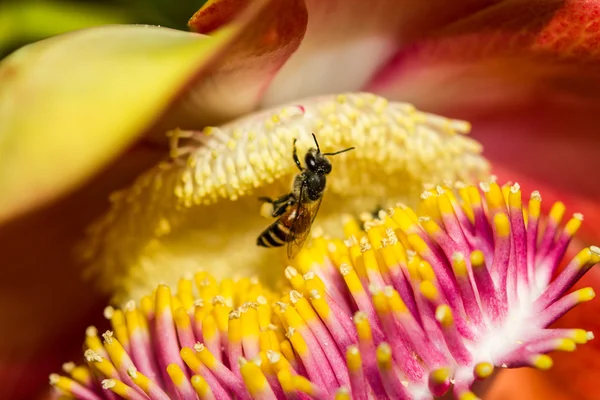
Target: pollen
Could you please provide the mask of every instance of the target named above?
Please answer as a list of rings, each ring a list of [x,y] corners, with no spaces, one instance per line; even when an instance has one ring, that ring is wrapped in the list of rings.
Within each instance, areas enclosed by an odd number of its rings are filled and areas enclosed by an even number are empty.
[[[304,100],[292,105],[253,114],[221,126],[207,127],[200,131],[173,130],[167,134],[170,147],[164,150],[169,156],[139,177],[131,187],[112,195],[110,211],[90,228],[88,238],[81,246],[80,255],[89,267],[87,274],[99,286],[116,295],[116,303],[145,294],[160,282],[174,284],[172,276],[181,276],[210,264],[221,277],[235,275],[243,264],[245,274],[259,273],[262,280],[273,279],[273,275],[259,268],[266,263],[279,262],[283,254],[277,251],[256,248],[256,237],[267,225],[267,210],[260,210],[259,196],[277,197],[290,191],[292,179],[299,172],[292,158],[293,140],[297,139],[298,154],[301,160],[308,149],[314,146],[312,132],[316,135],[323,153],[354,146],[356,150],[332,157],[333,171],[327,178],[326,192],[316,222],[331,234],[342,238],[344,231],[337,222],[341,210],[353,214],[375,208],[383,198],[393,204],[399,200],[413,206],[425,183],[458,180],[469,182],[487,177],[489,165],[482,156],[480,144],[468,137],[469,124],[418,111],[408,104],[392,102],[368,93],[348,93]]]

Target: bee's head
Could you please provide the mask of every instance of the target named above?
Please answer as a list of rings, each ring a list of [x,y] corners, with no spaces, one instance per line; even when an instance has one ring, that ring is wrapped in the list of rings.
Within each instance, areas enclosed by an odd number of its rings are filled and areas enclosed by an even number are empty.
[[[328,174],[331,172],[332,168],[330,161],[326,157],[319,149],[312,148],[305,154],[305,164],[308,169],[314,172]]]
[[[326,156],[331,156],[348,151],[354,149],[354,146],[337,152],[331,153],[321,153],[315,134],[312,134],[317,148],[310,148],[305,157],[305,164],[308,169],[314,172],[325,174],[329,174],[331,172],[332,168],[330,161],[328,160]]]

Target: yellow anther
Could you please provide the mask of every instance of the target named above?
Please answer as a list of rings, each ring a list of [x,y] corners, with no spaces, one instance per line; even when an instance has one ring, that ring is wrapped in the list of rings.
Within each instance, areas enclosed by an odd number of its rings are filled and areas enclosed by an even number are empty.
[[[242,336],[245,337],[258,338],[259,334],[258,316],[258,312],[255,308],[255,304],[253,303],[249,306],[241,313],[242,331]]]
[[[539,354],[541,355],[537,355],[532,358],[532,362],[533,366],[541,370],[549,370],[553,365],[553,361],[551,357],[545,354]]]
[[[201,400],[205,400],[213,398],[214,396],[210,387],[204,378],[199,375],[193,375],[191,378],[191,383],[196,393]]]
[[[215,357],[203,344],[198,343],[193,347],[199,360],[209,368],[212,369],[217,365],[217,361]]]
[[[442,384],[446,382],[450,379],[451,373],[451,372],[450,368],[444,367],[443,368],[439,368],[434,370],[430,373],[430,377],[433,381],[434,382],[438,384]]]
[[[575,261],[576,261],[579,268],[582,268],[588,265],[592,260],[593,254],[590,248],[583,248],[575,257]]]
[[[583,329],[575,329],[571,330],[571,339],[577,344],[584,344],[588,342],[588,332]]]
[[[312,382],[308,379],[300,375],[293,375],[292,378],[293,385],[295,389],[301,392],[308,394],[309,396],[314,394],[315,392],[315,387]]]
[[[426,261],[423,260],[419,262],[418,271],[420,277],[424,280],[434,281],[436,280],[436,276],[434,271],[431,265]]]
[[[147,317],[154,314],[154,303],[151,297],[149,296],[143,296],[140,301],[140,307],[144,315]]]
[[[407,236],[408,241],[410,245],[414,250],[415,251],[420,254],[425,254],[431,251],[426,243],[422,238],[415,234],[412,234]]]
[[[376,353],[376,357],[378,365],[381,370],[389,370],[392,368],[391,355],[391,348],[388,343],[382,342],[377,348]]]
[[[124,349],[119,340],[111,336],[113,334],[108,330],[107,333],[103,334],[105,339],[104,343],[104,347],[109,355],[112,362],[118,368],[122,365],[127,356],[127,354]]]
[[[259,366],[252,362],[240,362],[240,371],[244,382],[251,396],[253,397],[262,393],[266,390],[271,390],[266,378]]]
[[[437,289],[434,284],[430,281],[422,281],[419,285],[419,290],[422,295],[426,298],[431,301],[436,301],[439,297],[439,293]]]
[[[278,380],[282,388],[285,393],[295,393],[296,387],[295,389],[294,384],[292,380],[292,374],[290,370],[285,369],[278,371],[277,376]]]
[[[534,191],[531,195],[529,202],[528,214],[530,219],[538,219],[540,215],[541,211],[541,197],[539,193],[540,192]]]
[[[452,215],[454,214],[454,210],[447,193],[446,193],[439,195],[437,198],[437,203],[441,214],[444,215]]]
[[[142,389],[145,393],[149,395],[151,386],[155,383],[150,380],[150,379],[133,367],[130,367],[127,372],[128,375],[136,385]]]
[[[347,265],[341,265],[340,268],[340,272],[342,275],[347,287],[352,294],[360,293],[365,291],[360,280],[358,276],[353,268]]]
[[[454,320],[452,312],[449,306],[444,304],[445,305],[440,305],[436,308],[435,317],[438,322],[444,327],[449,327],[453,325]]]
[[[190,319],[188,315],[183,307],[180,307],[175,310],[174,317],[176,324],[177,328],[180,329],[186,329],[190,327],[191,326]]]
[[[323,320],[327,320],[331,314],[331,310],[325,299],[316,291],[312,291],[314,292],[310,292],[310,297],[311,303],[314,309]]]
[[[384,293],[388,301],[390,309],[394,312],[398,312],[403,313],[408,311],[407,307],[396,290],[389,288],[385,288]]]
[[[209,314],[203,319],[202,324],[202,335],[205,340],[212,340],[217,337],[218,329],[217,325],[216,320],[213,315]]]
[[[304,293],[305,287],[304,279],[302,277],[294,267],[288,266],[285,270],[285,276],[288,280],[293,289],[301,293]]]
[[[87,348],[97,352],[98,351],[102,349],[103,349],[102,343],[98,336],[98,333],[96,328],[92,326],[91,326],[86,329],[86,333],[85,344]]]
[[[494,370],[494,366],[492,363],[486,362],[481,362],[475,365],[474,372],[477,378],[482,379],[489,378],[487,377],[491,376]]]
[[[186,378],[183,371],[181,369],[177,364],[169,364],[167,367],[167,372],[171,380],[176,386],[180,387],[185,382]]]
[[[390,310],[389,305],[387,299],[385,295],[382,291],[376,291],[376,292],[372,294],[372,299],[374,306],[374,307],[378,314],[384,314],[389,312]]]
[[[287,337],[290,343],[292,344],[293,348],[301,357],[309,353],[308,346],[305,341],[299,333],[293,329],[289,329],[287,335]],[[287,357],[286,351],[284,351],[282,342],[282,350],[283,354]]]
[[[483,266],[485,263],[484,255],[482,251],[478,250],[473,250],[475,251],[471,252],[470,259],[472,267],[475,268]]]
[[[156,300],[155,305],[156,303],[155,309],[158,316],[163,315],[166,313],[171,314],[171,293],[170,288],[166,285],[162,284],[158,286],[156,293]]]
[[[335,395],[334,400],[351,400],[350,394],[347,388],[345,387],[340,387],[335,393]]]
[[[595,293],[594,289],[590,287],[586,287],[573,292],[574,295],[576,295],[579,302],[586,302],[591,300],[595,297]]]
[[[237,344],[241,343],[242,339],[242,327],[240,315],[240,311],[234,311],[230,313],[228,325],[228,339],[229,343],[233,344]]]
[[[520,188],[518,184],[516,184],[511,187],[509,192],[508,199],[509,207],[511,208],[511,212],[521,212],[522,208],[522,198]]]
[[[505,203],[504,196],[500,187],[497,183],[493,182],[486,186],[490,190],[484,191],[486,199],[488,206],[492,209],[505,209]]]
[[[559,224],[563,217],[566,209],[565,204],[559,201],[555,203],[552,206],[549,214],[550,220],[557,224]]]
[[[201,361],[199,359],[191,348],[185,347],[180,350],[180,355],[183,360],[188,367],[194,372],[198,372],[202,365]]]
[[[564,229],[568,236],[574,236],[575,234],[579,229],[581,225],[583,220],[583,216],[580,214],[574,214],[572,218],[566,224]]]
[[[367,317],[365,313],[361,312],[357,312],[354,316],[353,320],[359,337],[361,340],[368,341],[372,341],[372,333],[370,325]]]
[[[557,350],[569,352],[575,351],[576,347],[576,342],[570,339],[565,338],[557,340],[556,349]]]
[[[352,345],[347,348],[346,355],[346,361],[349,372],[356,372],[362,370],[362,359],[359,351],[357,346]]]
[[[433,236],[441,230],[441,227],[431,218],[421,218],[420,221],[421,226],[422,226],[429,235]]]
[[[454,271],[457,277],[463,277],[467,276],[468,272],[467,267],[465,260],[465,259],[462,253],[454,253],[452,257],[452,262],[454,270]]]
[[[503,212],[498,212],[494,217],[494,225],[499,236],[506,239],[510,234],[510,224],[508,216]]]
[[[470,391],[461,393],[458,400],[480,400],[480,398]]]

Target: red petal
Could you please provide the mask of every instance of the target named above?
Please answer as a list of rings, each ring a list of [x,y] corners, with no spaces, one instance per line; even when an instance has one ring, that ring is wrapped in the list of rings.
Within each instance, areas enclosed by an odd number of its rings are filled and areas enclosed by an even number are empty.
[[[307,21],[307,11],[303,0],[282,0],[278,1],[268,1],[268,5],[252,21],[243,35],[209,66],[208,72],[199,77],[189,90],[185,91],[184,95],[171,109],[160,125],[158,132],[164,133],[164,129],[172,129],[174,125],[184,129],[199,129],[207,125],[214,125],[244,114],[255,109],[274,76],[300,44],[305,32]],[[246,6],[253,3],[246,0],[215,0],[209,2],[191,18],[189,24],[191,29],[201,33],[209,33],[234,20]]]
[[[468,14],[490,3],[473,0],[460,0],[444,3],[428,0],[375,0],[371,1],[357,0],[306,0],[309,18],[307,31],[300,47],[278,74],[266,95],[264,104],[270,106],[309,96],[357,90],[370,80],[374,72],[392,57],[399,47],[429,32],[436,27]]]

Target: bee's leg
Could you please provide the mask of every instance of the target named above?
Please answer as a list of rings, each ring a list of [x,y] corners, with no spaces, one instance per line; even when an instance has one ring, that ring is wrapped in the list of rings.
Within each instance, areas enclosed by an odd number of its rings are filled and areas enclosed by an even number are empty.
[[[272,214],[272,217],[278,217],[282,215],[287,211],[289,207],[294,205],[296,202],[295,198],[294,198],[290,194],[290,198],[284,203],[280,205],[274,207],[274,210]]]
[[[303,169],[300,162],[299,157],[298,159],[296,144],[297,139],[294,139],[293,144],[293,158],[296,165],[301,172]]]
[[[276,199],[273,199],[269,197],[259,197],[258,199],[261,201],[273,204],[277,207],[282,204],[287,203],[290,198],[293,197],[293,193],[288,193]]]

